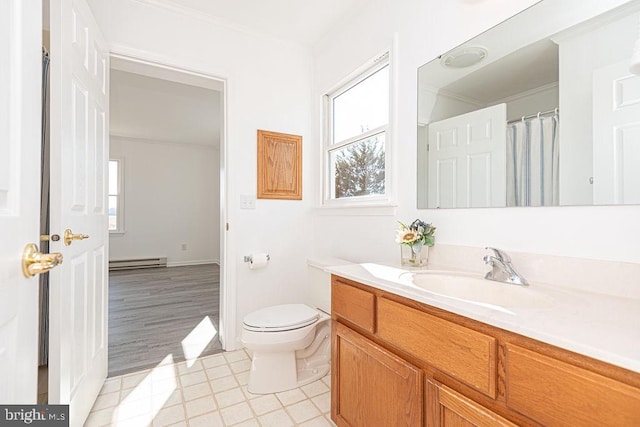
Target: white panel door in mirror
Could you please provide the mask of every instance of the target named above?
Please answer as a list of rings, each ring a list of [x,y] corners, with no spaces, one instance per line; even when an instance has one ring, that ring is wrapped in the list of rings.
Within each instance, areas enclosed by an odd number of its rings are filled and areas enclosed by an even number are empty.
[[[593,114],[600,120],[594,120],[594,154],[594,203],[599,204],[640,204],[640,170],[637,166],[640,162],[640,77],[629,73],[629,62],[625,60],[594,71],[593,80],[594,93],[593,100]]]
[[[506,206],[506,104],[497,105],[429,124],[428,138],[429,142],[428,163],[429,178],[428,207],[433,208],[472,207]]]

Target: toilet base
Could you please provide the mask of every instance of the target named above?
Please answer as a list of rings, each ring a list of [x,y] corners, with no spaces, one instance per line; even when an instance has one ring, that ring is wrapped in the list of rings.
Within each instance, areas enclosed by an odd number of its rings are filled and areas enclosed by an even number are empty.
[[[330,329],[329,322],[324,321],[322,325],[318,325],[315,338],[311,345],[306,349],[298,351],[276,352],[268,352],[254,351],[252,361],[248,385],[248,392],[255,394],[270,394],[290,390],[313,382],[325,376],[330,370]]]
[[[250,370],[248,386],[248,392],[255,394],[268,394],[288,390],[297,387],[297,376],[295,356],[295,352],[293,351],[278,353],[263,353],[258,351],[254,351]]]

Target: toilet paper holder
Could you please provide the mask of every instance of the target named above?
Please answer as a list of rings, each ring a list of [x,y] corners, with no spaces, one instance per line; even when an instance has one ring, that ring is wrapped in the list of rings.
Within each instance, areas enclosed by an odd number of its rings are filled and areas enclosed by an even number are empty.
[[[245,255],[244,258],[244,262],[247,263],[252,262],[253,256],[251,255]],[[270,256],[268,253],[266,257],[267,261],[270,261]]]

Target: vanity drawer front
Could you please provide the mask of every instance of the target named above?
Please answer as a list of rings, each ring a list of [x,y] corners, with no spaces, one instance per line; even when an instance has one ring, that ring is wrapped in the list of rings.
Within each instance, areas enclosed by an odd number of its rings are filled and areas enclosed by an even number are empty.
[[[371,293],[353,286],[334,276],[332,278],[332,313],[358,326],[371,333],[375,333],[375,296]]]
[[[512,344],[506,344],[506,403],[508,407],[541,423],[548,426],[640,426],[640,390],[623,383]]]
[[[496,396],[496,338],[489,336],[384,298],[378,298],[377,307],[377,335],[386,341],[422,360],[430,365],[493,398]]]

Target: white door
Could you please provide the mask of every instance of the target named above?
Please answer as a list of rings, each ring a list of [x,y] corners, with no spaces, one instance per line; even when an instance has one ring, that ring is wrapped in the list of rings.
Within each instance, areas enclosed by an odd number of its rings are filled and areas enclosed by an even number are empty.
[[[594,178],[593,187],[595,204],[640,204],[640,170],[637,166],[640,162],[640,77],[629,72],[629,59],[595,70],[593,76],[593,138]]]
[[[37,399],[38,287],[37,277],[28,279],[23,276],[21,268],[21,252],[28,242],[38,243],[39,235],[40,164],[41,48],[41,0],[1,0],[0,5],[0,101],[0,236],[0,347],[0,403],[5,404],[35,404]]]
[[[429,184],[428,199],[430,208],[497,207],[506,205],[506,103],[497,105],[429,124],[429,155],[428,180]]]
[[[64,253],[64,264],[50,275],[50,324],[49,403],[70,403],[71,426],[82,425],[107,375],[107,270],[108,242],[106,197],[108,153],[108,79],[109,63],[108,48],[85,0],[57,0],[51,2],[51,205],[50,232],[61,235],[61,241],[51,243],[51,251]],[[64,243],[64,234],[67,229],[78,235],[89,235],[88,239]]]

